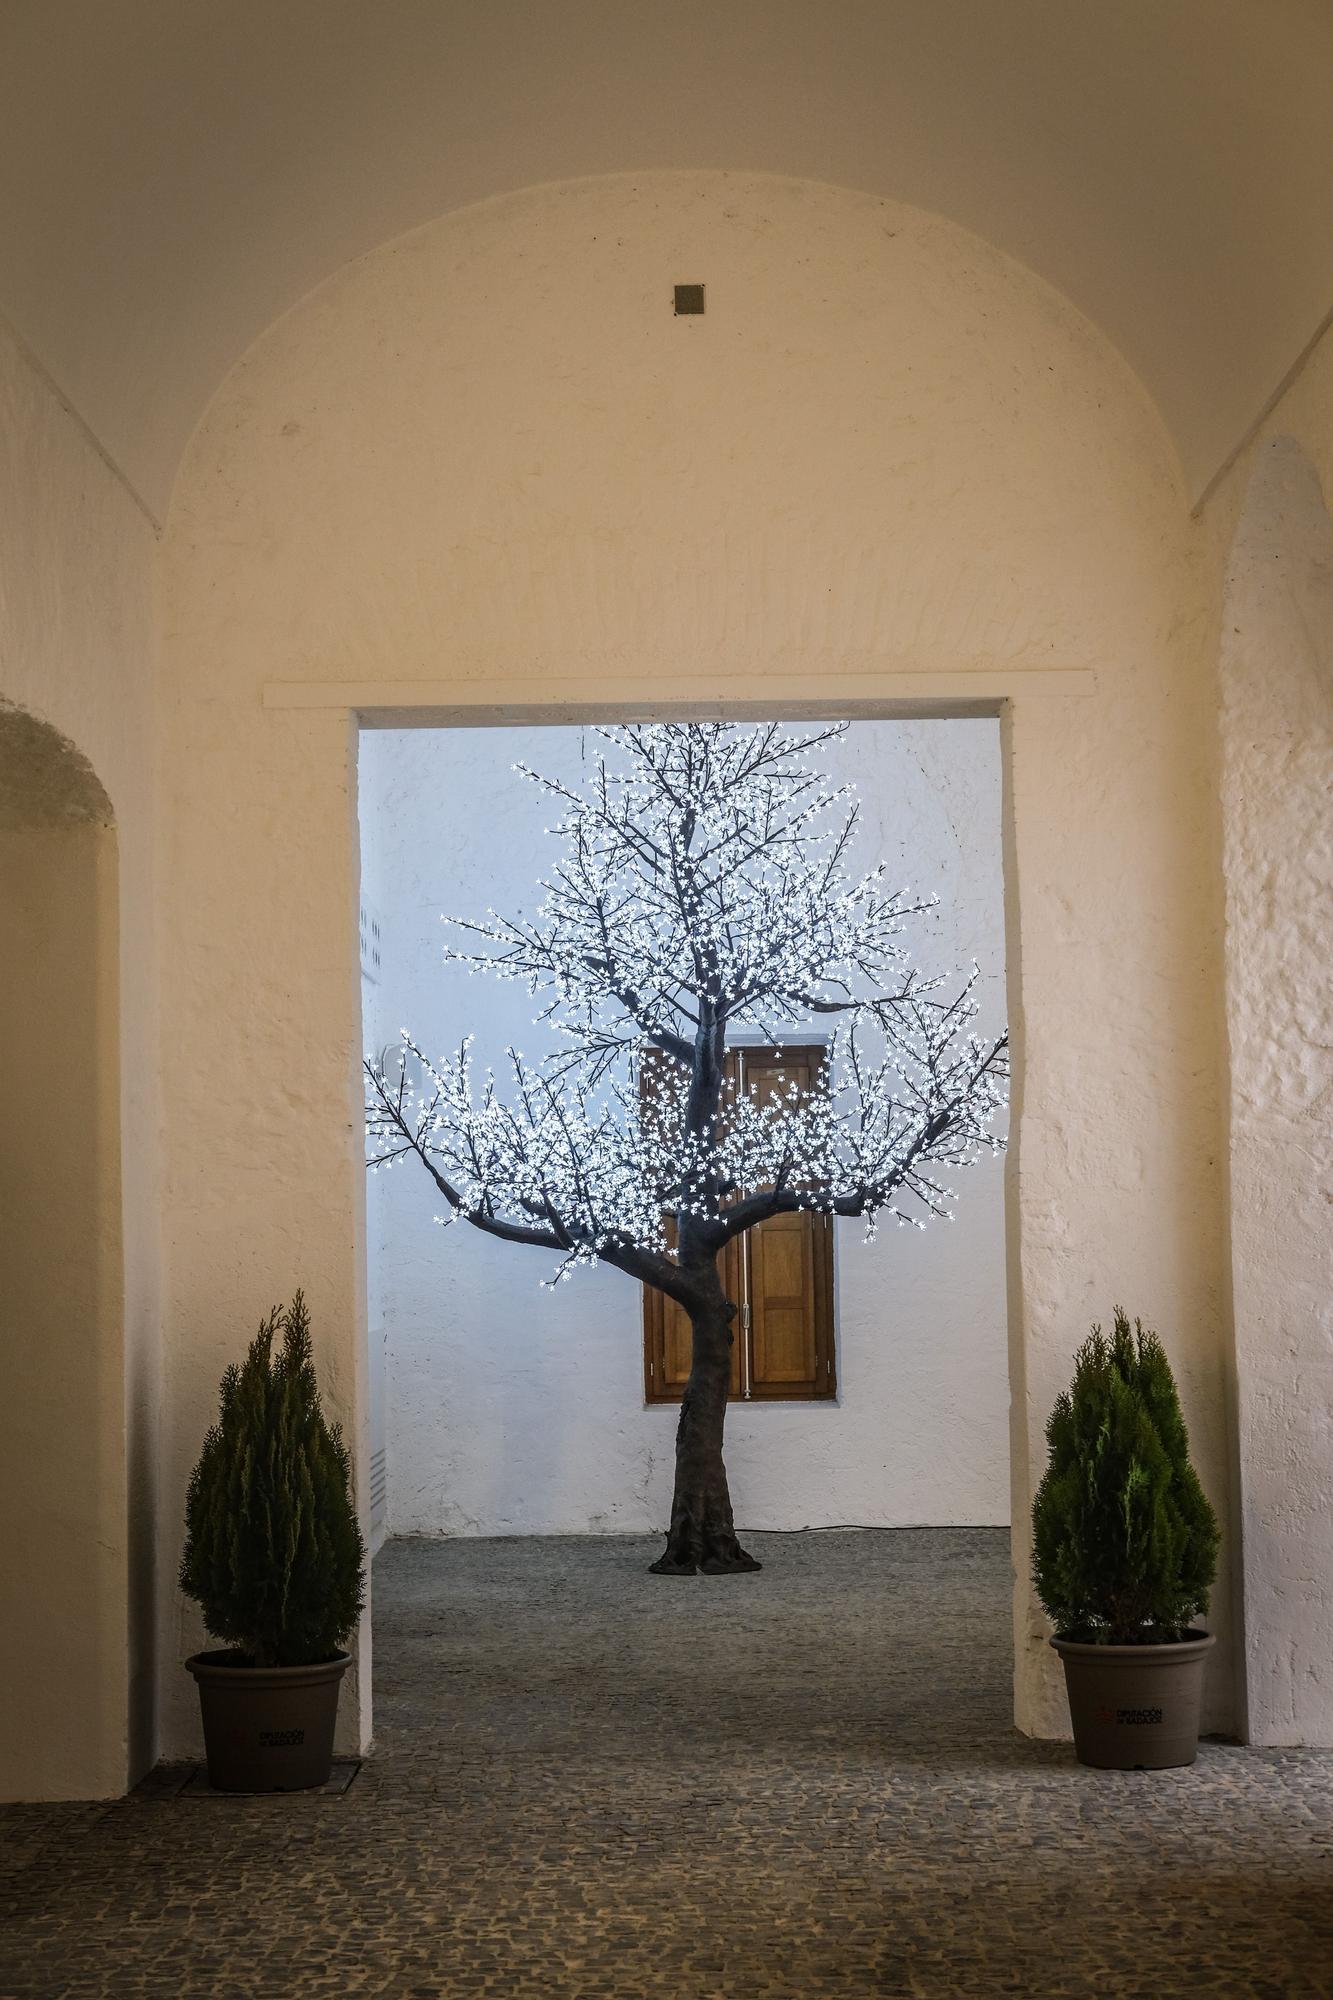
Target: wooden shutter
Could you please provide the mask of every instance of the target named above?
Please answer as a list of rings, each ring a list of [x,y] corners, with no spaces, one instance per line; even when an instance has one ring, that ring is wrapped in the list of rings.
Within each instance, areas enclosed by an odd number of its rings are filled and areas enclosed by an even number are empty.
[[[754,1400],[825,1399],[836,1394],[833,1343],[833,1234],[831,1217],[809,1211],[773,1216],[747,1233],[744,1275],[748,1340],[748,1394]],[[820,1087],[826,1052],[818,1046],[742,1049],[743,1088],[762,1102],[793,1081],[805,1091]]]
[[[725,1292],[740,1308],[734,1328],[730,1397],[758,1400],[807,1400],[832,1398],[836,1392],[833,1328],[833,1231],[830,1217],[804,1211],[773,1217],[725,1246],[718,1264]],[[643,1287],[645,1397],[648,1402],[679,1402],[690,1370],[692,1343],[688,1317],[681,1307],[651,1286]],[[744,1048],[727,1053],[727,1075],[763,1101],[791,1081],[806,1089],[820,1087],[827,1055],[820,1045]],[[667,1239],[674,1244],[674,1221],[667,1219]],[[645,1057],[644,1073],[650,1075],[654,1057]]]
[[[654,1286],[643,1286],[643,1300],[645,1400],[649,1402],[680,1402],[692,1363],[692,1331],[686,1311]],[[742,1394],[742,1343],[741,1282],[742,1256],[739,1244],[734,1241],[725,1246],[719,1260],[719,1272],[725,1293],[739,1307],[732,1334],[730,1397],[735,1400]],[[667,1060],[649,1049],[641,1059],[641,1085],[646,1084],[657,1065]],[[668,1217],[665,1222],[668,1244],[674,1249],[676,1237],[675,1217]],[[735,1077],[735,1058],[728,1056],[726,1075]]]
[[[690,1371],[692,1356],[692,1330],[685,1310],[656,1287],[643,1286],[645,1393],[647,1402],[680,1401]],[[718,1265],[726,1295],[740,1306],[740,1246],[734,1241],[725,1246]],[[742,1315],[739,1311],[733,1326],[730,1397],[736,1399],[742,1394]],[[674,1244],[674,1220],[667,1220],[667,1238]]]

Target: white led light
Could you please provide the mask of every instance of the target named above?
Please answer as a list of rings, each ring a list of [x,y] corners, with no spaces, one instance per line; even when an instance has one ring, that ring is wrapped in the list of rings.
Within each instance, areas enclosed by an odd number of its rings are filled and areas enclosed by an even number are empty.
[[[519,981],[546,1001],[533,1025],[549,1025],[563,1045],[535,1062],[511,1048],[504,1090],[488,1068],[473,1081],[470,1033],[449,1063],[434,1064],[404,1028],[396,1062],[367,1061],[367,1122],[373,1170],[416,1154],[457,1217],[561,1251],[553,1285],[578,1265],[637,1249],[668,1255],[662,1217],[673,1210],[727,1234],[739,1204],[805,1209],[863,1217],[870,1239],[881,1213],[922,1228],[928,1215],[952,1218],[953,1195],[929,1170],[964,1166],[1002,1144],[991,1128],[1007,1097],[1007,1042],[976,1036],[978,967],[946,998],[943,976],[924,977],[899,941],[905,923],[940,900],[882,888],[883,866],[853,877],[844,866],[859,811],[849,786],[831,786],[808,762],[845,724],[795,734],[775,726],[675,724],[609,727],[580,794],[519,764],[512,768],[560,801],[563,856],[544,883],[537,915],[445,921],[472,941],[444,952],[468,970]],[[817,1024],[831,1030],[826,1075],[810,1087],[791,1081],[762,1104],[751,1092],[728,1093],[725,1121],[715,1120],[715,1092],[692,1103],[689,1076],[697,1054],[745,1029],[774,1041]]]

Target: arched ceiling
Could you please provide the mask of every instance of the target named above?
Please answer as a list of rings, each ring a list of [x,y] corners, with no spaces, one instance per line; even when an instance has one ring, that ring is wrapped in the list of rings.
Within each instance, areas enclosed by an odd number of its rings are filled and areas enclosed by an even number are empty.
[[[1328,0],[4,0],[0,31],[0,301],[18,331],[155,515],[164,513],[181,449],[214,387],[252,339],[299,296],[351,257],[449,209],[532,183],[628,170],[711,167],[762,170],[843,184],[934,209],[1002,247],[1062,291],[1118,345],[1160,405],[1196,496],[1225,462],[1320,328],[1333,302],[1333,4]]]

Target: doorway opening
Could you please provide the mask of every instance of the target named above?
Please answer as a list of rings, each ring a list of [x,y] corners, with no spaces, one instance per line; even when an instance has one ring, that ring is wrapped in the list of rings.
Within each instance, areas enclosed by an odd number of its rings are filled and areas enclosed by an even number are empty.
[[[492,1240],[460,1222],[440,1229],[441,1194],[411,1158],[366,1183],[372,1548],[388,1538],[660,1534],[671,1508],[674,1428],[689,1335],[680,1308],[603,1265],[544,1291],[553,1260],[543,1251]],[[732,1295],[742,1310],[725,1447],[736,1519],[747,1530],[1008,1526],[1010,1512],[1008,1323],[1003,1165],[986,1158],[955,1180],[958,1223],[883,1230],[869,1243],[861,1222],[803,1216],[738,1238]],[[501,1065],[507,1046],[538,1056],[548,1045],[526,986],[477,976],[446,958],[443,918],[534,911],[559,850],[550,800],[514,768],[523,765],[578,790],[595,754],[591,724],[363,729],[360,741],[364,1048],[392,1050],[402,1029],[443,1054],[473,1034],[477,1063]],[[854,721],[825,757],[830,781],[854,785],[861,813],[852,873],[886,863],[889,881],[940,899],[903,937],[927,973],[980,964],[978,1033],[1003,1026],[1006,990],[1000,724],[994,716]],[[816,1069],[828,1026],[814,1018],[773,1040],[757,1027],[731,1037],[733,1062],[779,1086],[793,1062]]]

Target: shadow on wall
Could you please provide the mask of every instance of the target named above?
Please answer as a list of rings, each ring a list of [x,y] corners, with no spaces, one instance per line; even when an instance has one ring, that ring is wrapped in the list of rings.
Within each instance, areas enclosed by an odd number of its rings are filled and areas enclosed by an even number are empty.
[[[127,1596],[119,1110],[117,844],[111,803],[88,763],[69,742],[27,712],[0,704],[0,1259],[0,1514],[7,1526],[6,1560],[0,1582],[0,1623],[23,1640],[0,1659],[0,1799],[113,1797],[126,1786]]]

